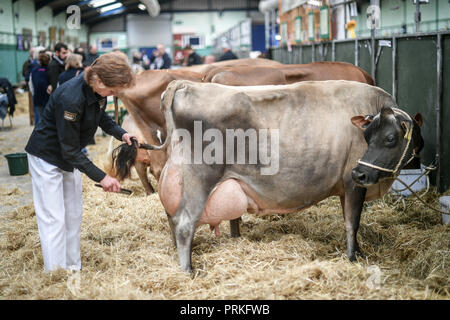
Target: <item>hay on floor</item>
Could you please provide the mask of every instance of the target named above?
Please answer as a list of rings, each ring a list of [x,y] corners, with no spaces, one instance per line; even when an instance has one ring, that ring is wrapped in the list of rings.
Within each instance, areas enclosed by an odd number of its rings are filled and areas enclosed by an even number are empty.
[[[139,180],[127,180],[122,185],[134,191],[132,196],[107,193],[96,187],[87,177],[83,177],[84,208],[81,241],[83,271],[74,275],[61,270],[47,274],[43,273],[43,264],[33,204],[18,208],[1,220],[0,241],[0,297],[6,299],[448,299],[450,292],[450,227],[442,225],[440,214],[426,208],[418,201],[408,200],[406,211],[388,196],[385,202],[379,200],[367,203],[364,208],[358,238],[365,258],[359,257],[357,263],[350,263],[345,255],[345,231],[339,198],[330,198],[300,213],[287,215],[274,215],[261,218],[248,214],[243,215],[240,238],[230,238],[228,222],[221,223],[221,237],[217,238],[205,225],[196,230],[193,247],[193,265],[196,270],[192,278],[185,275],[178,266],[176,250],[173,245],[166,215],[157,195],[146,196]],[[107,147],[108,138],[97,137],[97,144],[89,147],[89,154],[99,162]],[[430,192],[425,199],[438,207],[437,193]],[[1,196],[11,196],[17,191],[1,189]]]

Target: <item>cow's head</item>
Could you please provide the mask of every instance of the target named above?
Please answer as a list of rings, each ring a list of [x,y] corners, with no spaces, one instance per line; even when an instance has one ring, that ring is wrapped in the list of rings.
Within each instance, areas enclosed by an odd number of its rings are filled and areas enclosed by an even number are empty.
[[[363,131],[368,148],[363,157],[358,161],[358,165],[352,170],[352,178],[359,185],[366,186],[377,183],[382,178],[387,178],[395,176],[400,170],[405,165],[423,148],[424,142],[420,132],[420,127],[422,123],[422,118],[420,114],[416,114],[413,119],[405,112],[397,108],[383,107],[378,115],[372,116],[373,115],[364,116],[356,116],[351,119],[352,123]]]

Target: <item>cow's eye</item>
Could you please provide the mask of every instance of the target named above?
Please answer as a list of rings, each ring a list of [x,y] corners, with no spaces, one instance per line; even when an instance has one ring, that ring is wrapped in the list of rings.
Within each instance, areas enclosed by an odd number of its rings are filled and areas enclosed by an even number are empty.
[[[395,139],[395,136],[391,134],[386,137],[386,142],[391,143],[393,143]]]

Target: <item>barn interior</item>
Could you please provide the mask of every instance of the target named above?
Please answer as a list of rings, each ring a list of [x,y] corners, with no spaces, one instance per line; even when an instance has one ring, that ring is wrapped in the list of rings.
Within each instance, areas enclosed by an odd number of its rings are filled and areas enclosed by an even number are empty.
[[[340,299],[347,300],[447,300],[450,296],[450,78],[450,1],[443,0],[0,0],[0,300],[71,299],[260,300]],[[53,61],[62,43],[68,55],[79,55],[81,63],[77,68],[82,72],[101,56],[113,52],[122,52],[137,78],[160,69],[197,72],[202,80],[210,69],[225,61],[250,61],[266,59],[286,66],[341,62],[360,68],[373,79],[373,84],[391,95],[398,106],[412,116],[419,112],[424,120],[420,129],[425,145],[413,166],[399,175],[414,192],[398,182],[380,199],[364,202],[358,237],[363,256],[351,263],[346,257],[346,231],[339,197],[330,197],[297,213],[265,215],[244,214],[240,223],[240,237],[232,237],[228,221],[221,222],[219,237],[206,225],[197,226],[192,249],[194,273],[188,277],[179,267],[177,251],[173,243],[165,209],[158,196],[159,182],[150,171],[145,172],[155,193],[148,192],[134,168],[130,178],[120,182],[123,188],[131,190],[131,194],[105,192],[86,176],[82,176],[83,204],[81,247],[82,272],[73,274],[63,270],[45,273],[25,146],[41,117],[34,102],[33,71],[39,69],[41,54]],[[108,170],[110,137],[99,127],[92,143],[86,146],[85,155],[102,170]],[[121,126],[127,118],[136,120],[125,102],[108,95],[105,112]],[[191,60],[192,51],[199,59]],[[160,131],[153,136],[162,139]]]

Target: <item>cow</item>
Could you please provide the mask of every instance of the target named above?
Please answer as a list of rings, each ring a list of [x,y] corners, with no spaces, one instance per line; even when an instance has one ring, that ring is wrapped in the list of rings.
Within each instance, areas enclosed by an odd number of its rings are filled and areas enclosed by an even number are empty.
[[[374,85],[374,81],[366,71],[349,63],[341,62],[328,62],[315,62],[307,64],[280,65],[266,66],[238,66],[214,67],[207,71],[202,79],[202,82],[210,82],[238,86],[252,85],[289,84],[304,81],[343,80],[357,81]]]
[[[388,190],[393,181],[393,176],[387,175],[380,179],[381,175],[372,174],[363,163],[370,162],[389,168],[396,163],[399,170],[411,156],[413,150],[418,153],[424,144],[417,121],[399,110],[392,96],[380,88],[356,82],[341,81],[309,81],[283,86],[234,87],[208,83],[199,83],[188,81],[174,81],[169,85],[162,98],[161,106],[164,110],[168,132],[165,143],[159,146],[140,144],[141,148],[153,150],[167,150],[169,157],[159,180],[159,197],[166,211],[178,253],[179,264],[186,273],[192,272],[191,258],[193,237],[196,227],[201,224],[207,224],[216,229],[221,221],[235,219],[247,212],[263,215],[273,213],[291,213],[300,211],[330,196],[339,196],[343,210],[347,239],[347,256],[353,262],[356,258],[356,253],[360,251],[356,237],[364,201],[379,198]],[[230,129],[232,133],[240,130],[248,136],[238,148],[234,144],[234,135],[230,135],[230,146],[228,140]],[[357,126],[363,128],[370,117],[374,119],[363,134]],[[367,171],[367,179],[358,174],[360,165]],[[251,154],[258,150],[257,162],[250,162]],[[253,141],[252,131],[260,132],[258,141]],[[234,154],[240,152],[245,158],[236,161]],[[222,148],[211,149],[212,142]],[[383,152],[378,156],[378,149],[383,147]],[[227,137],[226,146],[221,137]],[[213,155],[214,162],[208,157]],[[361,158],[359,165],[353,169]]]

